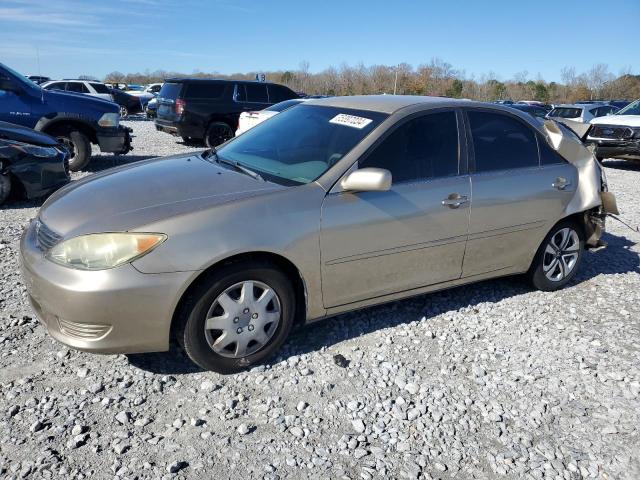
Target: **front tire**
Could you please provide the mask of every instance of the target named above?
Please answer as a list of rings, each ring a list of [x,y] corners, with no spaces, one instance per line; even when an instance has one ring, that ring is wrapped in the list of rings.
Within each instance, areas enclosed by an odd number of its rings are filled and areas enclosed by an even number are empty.
[[[91,155],[91,145],[87,136],[83,133],[77,130],[69,129],[56,134],[56,138],[70,151],[69,166],[69,170],[75,172],[84,168],[89,162]]]
[[[583,229],[577,223],[565,220],[556,225],[545,238],[538,251],[529,272],[529,278],[534,287],[543,291],[554,291],[562,288],[574,278],[578,271],[584,254],[584,245],[585,241]]]
[[[287,338],[294,323],[295,307],[295,294],[289,278],[274,265],[267,263],[254,264],[238,263],[225,266],[207,278],[188,295],[180,311],[178,319],[177,339],[191,360],[203,369],[225,374],[241,371],[267,359],[277,351]]]

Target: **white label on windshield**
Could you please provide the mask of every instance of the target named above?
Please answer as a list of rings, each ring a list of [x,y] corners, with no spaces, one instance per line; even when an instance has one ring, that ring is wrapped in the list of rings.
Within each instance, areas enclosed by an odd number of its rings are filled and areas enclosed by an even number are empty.
[[[345,114],[339,114],[332,118],[329,122],[331,123],[348,126],[353,128],[362,129],[372,122],[373,120],[362,117]]]

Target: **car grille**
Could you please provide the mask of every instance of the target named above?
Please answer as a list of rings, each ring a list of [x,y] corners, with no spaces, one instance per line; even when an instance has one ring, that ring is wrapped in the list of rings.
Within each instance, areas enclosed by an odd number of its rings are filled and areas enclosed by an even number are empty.
[[[632,138],[634,134],[634,130],[630,127],[623,126],[619,126],[595,125],[589,134],[590,137],[595,138],[614,139],[623,140]]]
[[[40,220],[36,220],[36,238],[38,246],[42,251],[47,251],[50,249],[60,241],[62,237],[58,234],[53,231],[49,228],[42,222]]]
[[[60,332],[66,335],[80,339],[87,340],[96,340],[106,335],[113,328],[109,325],[97,324],[90,324],[74,322],[58,318],[58,323]]]

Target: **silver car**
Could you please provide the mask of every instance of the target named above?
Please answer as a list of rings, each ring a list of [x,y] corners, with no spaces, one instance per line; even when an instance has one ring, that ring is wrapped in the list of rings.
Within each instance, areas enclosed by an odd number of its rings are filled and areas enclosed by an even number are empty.
[[[228,374],[262,361],[281,346],[294,325],[385,302],[500,276],[526,273],[536,288],[548,291],[561,288],[575,277],[585,249],[599,246],[606,213],[616,209],[600,166],[574,133],[554,121],[538,122],[525,113],[502,106],[438,98],[402,96],[363,96],[312,100],[279,114],[215,150],[149,160],[113,169],[76,181],[51,196],[22,236],[21,251],[24,278],[35,312],[55,339],[80,350],[103,353],[167,351],[171,337],[177,339],[191,359],[203,368]]]

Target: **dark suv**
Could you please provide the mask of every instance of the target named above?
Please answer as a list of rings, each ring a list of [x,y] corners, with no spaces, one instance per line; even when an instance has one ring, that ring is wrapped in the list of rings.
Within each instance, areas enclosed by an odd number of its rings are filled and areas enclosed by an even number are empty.
[[[243,111],[260,110],[285,100],[298,98],[297,94],[285,86],[264,82],[181,78],[179,79],[167,79],[158,95],[158,108],[155,123],[157,130],[182,137],[184,141],[204,140],[207,146],[216,146],[233,137],[238,125],[239,116]]]

